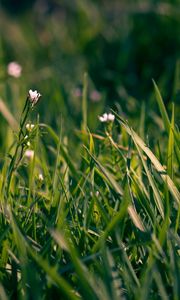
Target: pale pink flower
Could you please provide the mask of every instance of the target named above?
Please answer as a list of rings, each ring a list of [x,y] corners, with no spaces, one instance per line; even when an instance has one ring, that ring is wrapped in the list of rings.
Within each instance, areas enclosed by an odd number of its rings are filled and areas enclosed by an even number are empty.
[[[34,155],[34,151],[29,149],[27,149],[24,154],[25,156],[26,157],[30,159],[33,159]]]
[[[37,101],[38,103],[40,96],[41,98],[41,94],[36,91],[38,90],[33,91],[30,89],[28,93],[28,98],[31,103],[32,107],[37,104]]]
[[[101,94],[96,90],[93,90],[90,95],[90,99],[94,102],[99,102],[101,98]]]
[[[9,75],[15,77],[15,78],[19,78],[21,75],[22,69],[21,65],[20,65],[16,62],[10,62],[7,67],[7,71]]]
[[[81,97],[82,95],[82,90],[81,89],[77,87],[73,92],[74,97]]]

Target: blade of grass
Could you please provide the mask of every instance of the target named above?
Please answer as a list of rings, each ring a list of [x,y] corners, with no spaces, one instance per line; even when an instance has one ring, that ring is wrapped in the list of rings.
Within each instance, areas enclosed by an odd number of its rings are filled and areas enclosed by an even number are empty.
[[[154,197],[156,204],[157,207],[163,219],[164,219],[164,210],[162,200],[158,189],[153,178],[143,157],[141,150],[140,150],[138,145],[137,145],[136,141],[133,137],[133,132],[132,135],[131,135],[133,139],[137,149],[142,162],[144,168],[147,175],[147,177],[149,181],[150,186],[151,186],[155,197]]]
[[[97,289],[95,282],[92,281],[92,277],[88,270],[79,258],[76,250],[71,241],[71,243],[69,242],[69,238],[67,238],[61,233],[54,230],[51,230],[51,234],[54,239],[61,248],[68,252],[71,258],[72,262],[80,280],[79,281],[81,288],[83,294],[86,299],[97,299],[96,296],[96,287]]]
[[[82,130],[85,130],[86,132],[87,124],[87,88],[88,86],[87,73],[84,74],[83,87],[82,103],[82,115],[83,119],[82,122]]]
[[[166,131],[169,136],[169,132],[171,124],[165,107],[162,97],[158,88],[154,80],[153,79],[153,83],[155,91],[156,99],[160,110],[164,125]],[[178,132],[174,130],[174,135],[176,142],[177,146],[179,147],[179,136]],[[179,150],[179,148],[177,149]]]
[[[67,152],[64,148],[62,144],[60,144],[60,149],[61,153],[69,168],[71,172],[76,179],[78,179],[78,175],[76,167],[75,167],[73,162],[72,161],[72,160]],[[39,123],[39,126],[47,129],[54,141],[58,146],[59,141],[59,137],[58,136],[53,129],[49,126],[45,124],[41,123],[40,125]]]
[[[3,300],[8,300],[8,298],[6,294],[5,290],[2,284],[0,282],[0,299]]]
[[[174,163],[173,165],[174,161],[174,104],[172,107],[172,116],[170,128],[169,133],[168,147],[167,158],[167,173],[171,178],[173,181],[173,169]]]
[[[102,165],[90,152],[85,146],[84,146],[86,150],[90,156],[93,160],[104,175],[107,180],[108,180],[111,185],[116,191],[118,194],[123,195],[123,191],[119,184],[116,181],[107,169],[103,166]]]
[[[165,129],[169,135],[170,124],[170,121],[166,110],[164,104],[162,97],[157,85],[156,84],[154,80],[153,79],[153,83],[155,91],[156,99],[158,103],[161,114],[164,124]]]
[[[0,100],[0,112],[1,112],[3,116],[6,120],[12,129],[16,131],[17,129],[18,131],[18,123],[14,117],[9,110],[7,106],[1,98]]]
[[[94,253],[98,251],[101,246],[105,241],[109,235],[115,228],[120,222],[123,218],[124,219],[127,213],[128,207],[130,200],[129,192],[128,188],[127,184],[124,192],[123,199],[119,210],[111,220],[106,227],[104,231],[99,238],[93,247],[92,252]]]
[[[105,278],[104,279],[105,285],[109,295],[109,298],[113,300],[119,300],[123,298],[122,283],[118,269],[112,255],[108,249],[106,249],[103,245],[102,249],[102,253],[103,265],[105,270],[104,275]]]

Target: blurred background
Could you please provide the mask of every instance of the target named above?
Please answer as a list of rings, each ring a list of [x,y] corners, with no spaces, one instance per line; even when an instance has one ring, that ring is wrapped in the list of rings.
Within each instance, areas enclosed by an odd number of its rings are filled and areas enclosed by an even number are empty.
[[[0,96],[6,103],[15,117],[17,119],[22,108],[24,99],[29,89],[37,89],[43,96],[39,108],[41,121],[48,123],[56,128],[61,113],[71,126],[79,126],[81,122],[81,109],[83,76],[84,72],[88,72],[88,122],[90,129],[95,130],[98,125],[98,120],[97,116],[110,108],[116,109],[128,119],[132,118],[137,125],[143,109],[147,113],[147,123],[153,118],[158,125],[158,118],[155,114],[158,109],[154,97],[152,78],[157,82],[167,107],[171,111],[170,101],[175,101],[177,111],[180,98],[180,4],[179,0],[164,1],[152,0],[52,0],[0,0]],[[16,61],[22,68],[21,76],[14,77],[7,72],[8,63]],[[5,121],[0,117],[1,125]]]

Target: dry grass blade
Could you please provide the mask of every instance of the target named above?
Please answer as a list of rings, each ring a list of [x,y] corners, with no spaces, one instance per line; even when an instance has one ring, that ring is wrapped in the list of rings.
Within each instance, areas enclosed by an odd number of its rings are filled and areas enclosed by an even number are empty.
[[[18,124],[17,122],[11,113],[6,105],[2,99],[0,99],[0,111],[2,114],[4,118],[5,118],[9,125],[13,130],[17,130],[18,128]]]
[[[172,180],[169,176],[164,168],[156,157],[153,153],[147,146],[144,142],[137,134],[137,133],[126,124],[118,117],[118,118],[120,121],[120,122],[126,130],[127,132],[132,138],[135,143],[136,144],[140,147],[150,160],[159,174],[163,180],[167,185],[172,195],[178,204],[179,206],[180,202],[180,194],[177,188]]]

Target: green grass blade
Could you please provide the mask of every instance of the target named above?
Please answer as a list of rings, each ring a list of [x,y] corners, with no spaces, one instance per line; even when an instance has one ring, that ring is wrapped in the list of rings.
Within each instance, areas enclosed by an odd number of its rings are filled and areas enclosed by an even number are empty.
[[[85,146],[85,148],[86,150],[90,156],[96,164],[97,166],[103,174],[108,181],[118,194],[123,195],[123,191],[119,184],[118,184],[114,178],[107,169],[103,166],[102,165],[90,152]]]
[[[61,233],[54,230],[53,231],[52,229],[51,234],[54,239],[61,248],[68,252],[70,256],[75,269],[78,275],[79,279],[79,284],[81,287],[82,292],[86,298],[87,299],[96,299],[96,287],[95,282],[92,281],[92,277],[88,270],[79,258],[75,248],[74,248],[73,244],[69,242],[69,238],[67,238]]]
[[[48,263],[47,260],[43,259],[40,255],[36,253],[29,247],[27,249],[29,253],[34,260],[49,277],[59,288],[62,292],[66,299],[75,300],[79,299],[80,298],[75,295],[75,292],[73,292],[73,289],[70,284],[59,275],[55,267],[51,267]]]
[[[163,281],[161,277],[161,275],[158,271],[158,270],[155,269],[153,273],[153,276],[159,291],[160,296],[161,294],[161,299],[164,300],[168,300],[169,298],[169,297],[166,291],[165,287],[163,283]]]
[[[104,231],[93,247],[92,251],[93,253],[98,251],[104,242],[105,242],[109,235],[116,227],[121,221],[123,219],[124,219],[127,213],[129,202],[131,201],[129,193],[128,186],[126,185],[125,191],[123,196],[123,200],[122,202],[119,210],[113,217],[106,227]]]
[[[105,285],[109,295],[109,298],[113,300],[119,300],[123,299],[122,282],[120,276],[120,274],[112,255],[110,251],[103,246],[102,251],[103,265],[105,270],[104,275],[104,279]]]
[[[155,82],[153,80],[153,83],[155,91],[156,99],[158,103],[158,105],[160,110],[164,125],[164,127],[168,135],[169,135],[169,132],[171,125],[166,109],[161,95],[159,90]],[[180,147],[179,143],[179,139],[180,137],[177,131],[174,128],[174,135],[176,142],[177,146]]]
[[[67,152],[64,148],[62,144],[60,144],[60,150],[61,154],[66,162],[70,170],[75,177],[78,178],[77,170],[73,162],[72,161],[72,160]],[[42,127],[46,128],[56,144],[58,145],[59,141],[59,137],[58,136],[53,129],[49,126],[45,124],[42,123],[38,125],[41,127]]]
[[[167,173],[171,178],[172,180],[173,178],[173,174],[174,158],[174,106],[173,104],[172,111],[172,116],[170,128],[169,133],[168,147],[167,158]]]
[[[86,131],[87,127],[87,90],[88,84],[87,73],[84,74],[83,87],[82,103],[82,118],[83,116],[82,125],[82,130]]]
[[[154,80],[153,79],[153,83],[155,91],[156,99],[158,103],[159,107],[162,117],[165,129],[169,135],[170,124],[170,121],[165,107],[164,104],[162,97],[157,85],[156,84]]]

